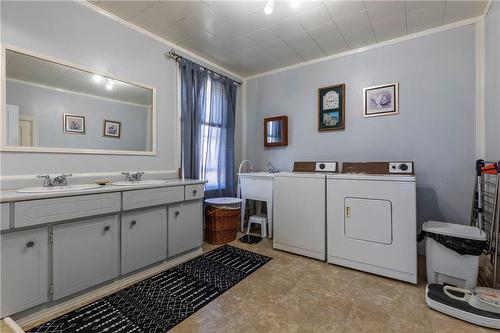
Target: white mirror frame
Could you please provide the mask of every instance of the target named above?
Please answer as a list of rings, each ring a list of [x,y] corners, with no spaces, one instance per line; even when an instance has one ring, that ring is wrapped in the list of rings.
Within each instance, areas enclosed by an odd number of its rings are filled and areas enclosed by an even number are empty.
[[[1,50],[0,107],[0,142],[0,151],[13,152],[27,152],[50,153],[88,154],[123,155],[141,155],[152,156],[157,154],[156,98],[156,88],[152,87],[148,85],[120,78],[108,73],[91,69],[42,54],[24,49],[3,43],[1,43]],[[115,79],[127,83],[153,90],[152,91],[152,122],[151,135],[152,151],[146,151],[112,150],[98,149],[63,148],[49,147],[39,147],[7,146],[5,143],[5,136],[3,133],[5,129],[4,124],[6,117],[6,49],[29,55],[49,61],[88,72]]]

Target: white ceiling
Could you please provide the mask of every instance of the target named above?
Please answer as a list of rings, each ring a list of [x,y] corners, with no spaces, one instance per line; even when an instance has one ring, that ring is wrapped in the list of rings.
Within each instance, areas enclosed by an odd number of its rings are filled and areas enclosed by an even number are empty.
[[[446,24],[482,15],[488,0],[467,1],[451,0],[417,1],[300,1],[298,8],[292,8],[290,1],[275,1],[273,14],[266,16],[263,10],[266,1],[115,1],[104,0],[90,2],[105,10],[201,56],[242,76],[247,76],[290,65],[350,50]]]
[[[103,77],[100,82],[96,82],[93,73],[88,72],[17,52],[10,50],[6,50],[6,78],[66,90],[116,100],[124,102],[148,106],[152,105],[152,90],[117,80],[113,80],[113,86],[111,90],[106,89],[106,81]]]

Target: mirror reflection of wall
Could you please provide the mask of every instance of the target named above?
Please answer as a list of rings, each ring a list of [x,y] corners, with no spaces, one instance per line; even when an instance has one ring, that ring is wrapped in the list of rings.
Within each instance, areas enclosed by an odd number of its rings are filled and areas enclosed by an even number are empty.
[[[287,116],[280,116],[278,117],[272,117],[264,119],[264,144],[266,147],[281,146],[288,146],[288,120]]]
[[[152,131],[153,93],[152,89],[105,77],[85,71],[7,49],[6,54],[6,97],[4,143],[8,146],[25,146],[56,148],[143,151],[152,151]],[[109,122],[106,132],[105,120]],[[68,117],[64,115],[69,114],[74,117]]]

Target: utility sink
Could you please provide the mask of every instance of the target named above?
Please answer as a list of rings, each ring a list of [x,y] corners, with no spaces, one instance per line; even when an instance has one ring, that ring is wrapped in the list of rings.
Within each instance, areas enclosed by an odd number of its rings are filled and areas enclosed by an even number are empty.
[[[159,185],[167,183],[167,181],[165,180],[140,180],[142,181],[137,181],[133,182],[125,181],[113,182],[112,185],[119,186],[135,186],[154,185]]]
[[[74,185],[57,186],[43,187],[28,187],[17,190],[17,192],[24,193],[45,193],[64,192],[79,191],[84,190],[95,189],[101,187],[100,185],[96,184],[76,184]]]

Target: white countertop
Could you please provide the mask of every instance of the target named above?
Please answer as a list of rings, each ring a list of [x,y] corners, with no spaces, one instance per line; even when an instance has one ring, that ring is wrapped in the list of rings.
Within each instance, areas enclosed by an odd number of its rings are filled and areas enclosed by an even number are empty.
[[[207,183],[207,180],[185,179],[166,179],[167,182],[162,184],[121,186],[107,185],[96,188],[85,190],[80,190],[63,192],[41,193],[21,193],[14,190],[8,190],[0,191],[0,202],[2,203],[6,202],[21,201],[52,198],[73,196],[104,193],[136,190],[167,187],[188,185],[201,184]]]

